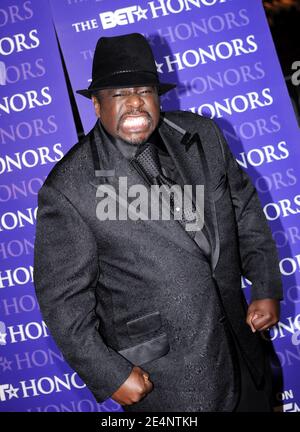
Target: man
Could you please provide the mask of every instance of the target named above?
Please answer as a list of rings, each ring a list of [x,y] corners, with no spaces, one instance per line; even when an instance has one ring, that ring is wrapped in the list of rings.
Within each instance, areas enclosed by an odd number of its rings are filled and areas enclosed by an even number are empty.
[[[255,190],[248,177],[237,164],[219,129],[212,120],[187,112],[160,112],[159,96],[175,86],[160,83],[151,48],[140,33],[99,39],[95,50],[91,86],[77,92],[92,99],[98,119],[94,128],[55,165],[39,192],[35,250],[34,280],[41,311],[55,341],[69,363],[78,373],[99,403],[110,397],[122,405],[126,411],[270,411],[270,373],[261,334],[279,320],[279,301],[282,297],[281,282],[275,246]],[[154,184],[165,190],[175,184],[193,186],[204,185],[204,220],[191,230],[186,226],[193,221],[201,219],[196,195],[193,191],[192,215],[179,208],[168,194],[172,218],[161,219],[120,217],[115,220],[103,217],[103,199],[110,195],[124,207],[124,198],[118,188],[120,179],[126,179],[128,188],[140,185],[148,192]],[[252,282],[251,302],[248,306],[241,288],[241,273]],[[179,220],[173,215],[180,210],[182,216]]]

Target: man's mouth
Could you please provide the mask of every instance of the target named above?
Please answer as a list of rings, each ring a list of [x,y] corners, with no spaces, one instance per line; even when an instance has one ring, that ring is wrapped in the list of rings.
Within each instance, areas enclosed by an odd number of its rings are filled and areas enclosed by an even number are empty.
[[[148,114],[146,113],[139,113],[135,114],[128,114],[123,116],[121,121],[122,129],[128,132],[143,132],[143,131],[148,129],[149,127],[150,122],[150,118]]]

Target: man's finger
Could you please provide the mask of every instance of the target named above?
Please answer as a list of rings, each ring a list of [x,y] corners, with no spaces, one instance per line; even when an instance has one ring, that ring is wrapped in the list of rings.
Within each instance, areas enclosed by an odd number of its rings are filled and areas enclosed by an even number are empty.
[[[256,330],[260,330],[265,326],[269,326],[271,321],[271,317],[269,316],[261,316],[252,320],[252,323]]]
[[[152,391],[153,388],[153,384],[150,380],[146,380],[145,382],[147,390],[147,394],[148,393],[151,391]]]
[[[253,333],[254,331],[255,333],[256,329],[253,324],[252,321],[258,317],[258,316],[255,312],[251,312],[248,316],[247,319],[247,323],[250,327]]]
[[[252,322],[251,320],[249,324],[252,331],[253,332],[257,331],[256,330],[252,323]]]
[[[250,312],[252,313],[248,313],[246,320],[247,324],[250,326],[251,326],[251,322],[254,314],[254,312]]]
[[[144,380],[149,380],[149,373],[147,372],[143,372],[143,376]]]

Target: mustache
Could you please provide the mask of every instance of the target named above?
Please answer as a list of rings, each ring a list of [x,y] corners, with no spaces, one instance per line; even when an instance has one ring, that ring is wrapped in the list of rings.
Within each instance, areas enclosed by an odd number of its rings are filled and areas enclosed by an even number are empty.
[[[129,115],[137,115],[139,114],[146,115],[150,120],[151,118],[150,114],[146,111],[142,110],[131,110],[124,113],[123,113],[120,119],[120,121],[124,120],[122,119]]]

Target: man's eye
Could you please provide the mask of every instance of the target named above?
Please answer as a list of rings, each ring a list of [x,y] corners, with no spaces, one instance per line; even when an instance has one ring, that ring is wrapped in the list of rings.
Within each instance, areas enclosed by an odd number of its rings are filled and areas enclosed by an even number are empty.
[[[132,93],[122,92],[116,92],[118,93],[114,93],[113,92],[112,97],[125,97],[130,95]],[[142,90],[137,93],[141,95],[149,94],[153,93],[152,89],[144,89],[146,90]]]

